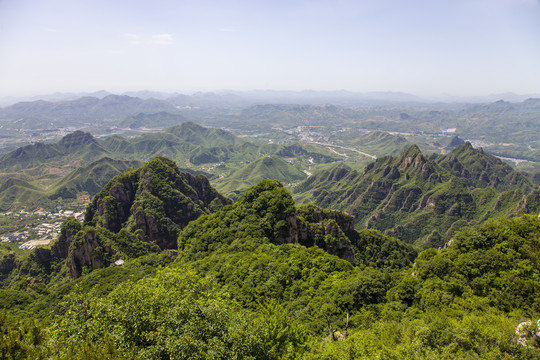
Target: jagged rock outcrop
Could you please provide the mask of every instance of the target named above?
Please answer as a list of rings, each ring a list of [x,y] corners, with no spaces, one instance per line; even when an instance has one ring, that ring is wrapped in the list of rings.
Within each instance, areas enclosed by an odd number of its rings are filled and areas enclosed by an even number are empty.
[[[130,170],[114,178],[93,200],[87,211],[85,218],[85,225],[101,226],[115,233],[125,228],[134,233],[141,239],[147,242],[155,243],[161,248],[175,248],[179,231],[189,222],[203,215],[219,209],[230,202],[211,187],[209,181],[202,175],[196,176],[180,171],[176,165],[170,160],[159,157],[152,160],[140,168]]]
[[[519,345],[534,348],[540,348],[540,318],[538,321],[534,322],[530,320],[525,321],[517,325],[515,332],[516,337],[517,337],[516,341]]]
[[[298,208],[295,215],[287,217],[288,228],[286,233],[275,239],[276,243],[298,243],[307,247],[316,245],[331,254],[335,255],[354,264],[354,254],[351,242],[347,235],[354,230],[354,218],[351,216],[336,210],[324,210],[318,207],[311,205],[302,207]]]
[[[184,256],[195,259],[204,257],[212,249],[246,239],[256,242],[262,241],[277,244],[299,244],[308,247],[317,246],[352,263],[354,262],[354,251],[348,235],[354,228],[354,217],[335,210],[324,210],[314,205],[296,208],[291,195],[278,180],[263,180],[243,193],[235,204],[207,217],[203,217],[190,223],[181,233],[178,239],[178,246]]]
[[[382,157],[366,166],[363,172],[342,168],[337,168],[315,174],[293,189],[303,199],[309,199],[319,206],[336,208],[355,216],[357,226],[376,229],[405,241],[423,246],[440,247],[452,236],[453,232],[464,226],[473,225],[490,217],[499,216],[510,216],[526,212],[540,212],[540,202],[534,192],[529,193],[534,187],[528,179],[500,160],[480,149],[474,149],[470,143],[464,143],[445,155],[432,155],[427,159],[416,145],[407,148],[397,157]],[[440,236],[430,236],[435,229]]]
[[[216,192],[204,176],[196,176],[180,171],[173,161],[163,158],[156,158],[138,169],[132,168],[113,178],[95,197],[87,209],[84,225],[72,218],[65,221],[60,235],[50,250],[46,249],[46,253],[33,254],[44,267],[49,267],[53,259],[66,259],[66,266],[72,278],[76,278],[88,271],[110,265],[121,255],[125,257],[136,256],[152,251],[176,248],[178,234],[187,223],[203,215],[220,209],[231,201]]]
[[[497,158],[484,152],[482,148],[473,148],[470,142],[466,142],[465,144],[457,147],[451,152],[437,159],[436,164],[449,171],[455,176],[465,178],[470,186],[485,188],[489,186],[501,191],[509,190],[515,188],[519,188],[526,191],[531,191],[532,185],[524,175],[516,171],[509,165]]]
[[[62,262],[68,257],[74,238],[82,228],[82,226],[74,217],[70,217],[63,222],[60,235],[58,237],[52,244],[50,248],[37,247],[32,250],[28,257],[29,262],[20,264],[13,264],[8,257],[5,263],[5,269],[11,268],[20,267],[22,272],[32,276],[36,275],[41,271],[49,275],[53,270],[53,266],[61,266]],[[2,271],[2,262],[0,262],[0,274]],[[29,263],[35,264],[35,266],[28,266]]]
[[[297,244],[309,247],[316,246],[353,264],[360,266],[385,267],[395,269],[410,266],[418,253],[411,246],[374,230],[360,233],[354,229],[354,217],[340,211],[323,209],[314,205],[296,207],[290,193],[276,180],[264,180],[247,190],[240,197],[236,203],[220,211],[192,222],[182,231],[178,240],[180,253],[187,259],[202,259],[210,253],[226,246],[237,248],[247,247],[251,248],[259,244],[270,243],[279,245],[284,244]]]
[[[79,278],[85,271],[89,271],[101,268],[110,265],[114,260],[114,256],[116,252],[112,247],[105,244],[103,240],[99,238],[98,232],[94,229],[88,229],[78,232],[74,240],[71,244],[66,261],[66,265],[72,278]]]
[[[76,234],[82,229],[82,225],[75,218],[71,217],[63,222],[60,234],[55,242],[52,244],[51,249],[53,256],[66,259],[70,251],[70,247]]]

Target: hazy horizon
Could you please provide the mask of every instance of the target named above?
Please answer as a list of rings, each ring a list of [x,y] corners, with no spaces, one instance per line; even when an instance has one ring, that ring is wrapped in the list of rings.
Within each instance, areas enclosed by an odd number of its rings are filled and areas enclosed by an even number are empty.
[[[93,91],[58,91],[46,93],[31,93],[0,96],[0,107],[8,106],[17,102],[42,100],[53,101],[73,100],[87,96],[102,98],[109,95],[126,96],[145,98],[165,99],[176,96],[201,96],[214,94],[219,95],[234,95],[248,99],[268,99],[292,96],[291,100],[298,99],[318,99],[326,100],[339,99],[376,100],[383,100],[402,99],[394,101],[428,102],[485,102],[501,100],[512,102],[519,102],[531,98],[540,98],[540,93],[519,94],[512,92],[485,94],[461,95],[447,94],[419,95],[407,92],[391,91],[374,91],[356,92],[344,89],[336,90],[314,90],[310,89],[298,90],[258,89],[245,90],[221,89],[185,92],[152,90],[144,89],[114,92],[104,89]]]
[[[484,96],[493,94],[512,93],[523,95],[540,93],[540,48],[538,38],[540,31],[540,2],[536,0],[467,0],[437,1],[419,0],[404,2],[396,0],[282,1],[157,1],[150,3],[139,1],[91,2],[20,0],[3,0],[0,6],[0,97],[23,97],[57,93],[107,91],[117,93],[145,90],[188,94],[225,89],[244,91],[263,89],[282,91],[302,91],[399,92],[423,97],[452,96]]]

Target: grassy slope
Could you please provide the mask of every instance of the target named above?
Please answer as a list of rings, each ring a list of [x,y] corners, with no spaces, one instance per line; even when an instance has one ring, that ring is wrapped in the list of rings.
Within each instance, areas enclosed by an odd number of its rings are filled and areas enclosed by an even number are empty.
[[[275,156],[265,156],[239,169],[220,181],[216,181],[216,186],[219,191],[225,194],[235,193],[238,194],[249,187],[254,185],[264,179],[275,179],[287,184],[300,181],[306,178],[307,175],[289,163]]]

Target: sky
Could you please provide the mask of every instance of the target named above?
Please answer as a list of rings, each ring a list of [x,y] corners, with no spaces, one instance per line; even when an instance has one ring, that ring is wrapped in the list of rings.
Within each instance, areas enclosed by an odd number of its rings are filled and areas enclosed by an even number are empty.
[[[405,92],[420,95],[484,95],[511,92],[521,94],[540,93],[540,0],[201,0],[91,0],[0,0],[0,96],[36,95],[57,92],[87,92],[106,90],[115,93],[142,90],[188,93],[229,89],[242,91],[260,89],[285,90],[346,90],[356,92],[385,91]]]

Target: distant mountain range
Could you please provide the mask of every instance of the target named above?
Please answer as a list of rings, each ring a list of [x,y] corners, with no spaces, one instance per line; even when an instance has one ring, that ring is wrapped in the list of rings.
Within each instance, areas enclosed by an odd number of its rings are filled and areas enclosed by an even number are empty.
[[[88,125],[88,123],[95,125],[104,122],[119,119],[128,116],[136,115],[140,113],[154,113],[166,111],[174,114],[178,112],[175,106],[162,100],[150,99],[142,99],[128,96],[108,95],[102,98],[92,97],[83,97],[71,100],[53,102],[41,100],[29,102],[22,102],[0,109],[0,118],[6,130],[13,127],[19,130],[24,129],[52,129],[60,127],[74,127]],[[10,121],[18,121],[13,125]]]
[[[199,92],[188,94],[142,90],[140,91],[130,91],[115,95],[134,97],[146,99],[166,100],[177,105],[208,106],[223,106],[228,107],[247,106],[260,103],[277,103],[288,104],[292,103],[307,104],[332,103],[343,105],[405,103],[485,103],[501,100],[519,102],[529,98],[539,98],[540,94],[516,94],[511,92],[496,94],[469,96],[464,96],[445,94],[420,96],[402,92],[384,91],[356,92],[344,90],[330,91],[302,90],[304,91],[264,90],[238,91],[232,90],[218,90],[210,92]],[[0,98],[0,106],[8,106],[20,102],[28,102],[41,100],[50,102],[71,101],[83,97],[93,97],[101,99],[114,94],[104,90],[93,92],[82,92],[58,93],[18,97],[14,96]]]
[[[233,93],[199,93],[192,95],[177,95],[164,99],[130,97],[126,95],[107,95],[103,97],[83,97],[75,100],[54,102],[44,101],[22,102],[0,109],[0,152],[7,152],[25,144],[55,140],[69,132],[79,129],[101,136],[116,134],[131,136],[152,129],[161,129],[190,121],[208,126],[231,129],[247,134],[271,134],[282,138],[298,136],[292,130],[307,126],[321,127],[338,142],[349,136],[348,142],[352,145],[355,141],[349,134],[363,135],[357,131],[381,131],[402,134],[412,143],[427,145],[433,151],[445,150],[445,140],[435,138],[441,135],[454,134],[500,156],[536,162],[540,162],[540,121],[540,99],[530,98],[519,103],[500,100],[495,102],[478,104],[430,104],[415,102],[403,102],[346,104],[330,98],[326,103],[321,93],[312,94],[313,102],[303,102],[300,96],[304,92],[280,97],[276,92],[275,102],[254,96],[253,101]],[[356,96],[346,92],[336,92],[335,96]],[[535,169],[540,165],[531,164],[530,168]],[[398,94],[401,99],[409,98],[405,95]]]

